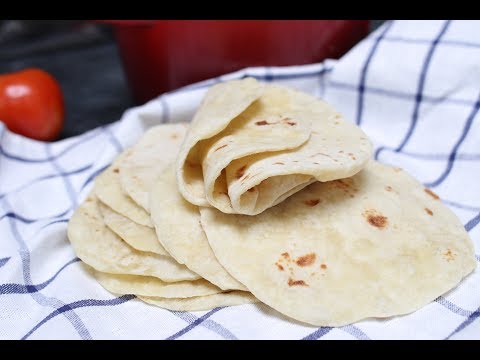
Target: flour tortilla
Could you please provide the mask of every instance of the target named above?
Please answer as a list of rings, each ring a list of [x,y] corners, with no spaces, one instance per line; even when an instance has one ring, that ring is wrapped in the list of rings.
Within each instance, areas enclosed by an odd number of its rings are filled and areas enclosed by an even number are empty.
[[[97,205],[97,200],[94,195],[90,194],[86,201],[76,210],[69,221],[67,233],[70,241],[74,248],[75,252],[80,259],[98,271],[110,273],[149,276],[154,276],[166,282],[170,282],[199,279],[199,276],[178,263],[170,257],[144,252],[137,251],[124,242],[108,228],[104,224]]]
[[[158,177],[165,167],[175,160],[187,130],[187,124],[181,123],[163,124],[150,128],[130,150],[119,164],[121,187],[136,203],[149,213],[149,197],[150,189],[155,179]]]
[[[231,292],[221,293],[212,295],[180,299],[169,299],[157,297],[152,297],[138,296],[139,299],[149,304],[174,311],[196,311],[209,310],[218,307],[232,306],[258,302],[258,300],[250,293],[242,291],[233,291]]]
[[[258,299],[284,314],[298,320],[318,326],[340,326],[371,317],[385,317],[409,313],[418,309],[454,287],[476,267],[473,244],[458,218],[431,192],[404,171],[372,161],[366,168],[352,178],[323,183],[315,183],[276,206],[255,217],[224,214],[213,208],[201,208],[202,224],[217,258],[230,274],[244,284]]]
[[[128,148],[124,153],[120,154],[115,160],[110,167],[109,167],[95,179],[94,188],[95,194],[103,203],[107,205],[115,211],[139,224],[153,228],[153,226],[149,214],[142,208],[135,203],[123,190],[120,182],[119,167],[124,157],[129,155],[132,150]]]
[[[106,205],[99,201],[98,203],[99,209],[104,221],[105,225],[124,241],[136,250],[148,252],[166,256],[170,256],[168,252],[163,247],[158,240],[154,229],[136,223],[111,209]]]
[[[277,85],[264,85],[260,96],[242,83],[248,79],[214,86],[207,94],[207,100],[218,96],[218,87],[228,88],[231,94],[253,91],[250,99],[244,94],[239,98],[255,101],[241,103],[243,110],[234,117],[227,118],[227,114],[234,115],[230,110],[235,97],[221,102],[205,101],[195,116],[194,121],[196,126],[191,128],[177,158],[177,179],[180,192],[191,203],[203,206],[212,206],[226,213],[256,215],[277,204],[314,181],[327,181],[354,175],[366,165],[372,154],[372,145],[360,128],[348,122],[328,104],[307,94]],[[211,113],[223,114],[223,127],[212,127]],[[247,82],[252,85],[252,78]]]
[[[184,264],[193,271],[212,283],[224,290],[233,289],[247,290],[244,286],[232,277],[218,262],[206,238],[200,223],[200,215],[198,207],[185,201],[177,189],[174,166],[172,165],[158,178],[152,189],[150,206],[152,219],[155,225],[157,236],[164,247],[179,263]]]
[[[222,290],[203,279],[192,281],[185,281],[170,283],[164,282],[157,278],[148,276],[123,275],[103,273],[90,268],[90,270],[100,284],[107,290],[116,294],[133,294],[143,296],[170,298],[188,298],[200,296],[204,296],[221,293]]]

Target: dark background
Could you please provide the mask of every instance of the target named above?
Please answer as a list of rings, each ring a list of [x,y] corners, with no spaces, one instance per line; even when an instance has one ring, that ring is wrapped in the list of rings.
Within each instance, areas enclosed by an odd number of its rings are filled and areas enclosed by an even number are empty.
[[[77,135],[95,127],[118,120],[126,109],[135,105],[127,83],[113,33],[108,25],[81,21],[35,20],[0,20],[0,73],[10,72],[28,67],[38,67],[52,74],[60,83],[63,91],[66,111],[65,125],[60,138]],[[377,28],[384,20],[371,20],[371,30]]]

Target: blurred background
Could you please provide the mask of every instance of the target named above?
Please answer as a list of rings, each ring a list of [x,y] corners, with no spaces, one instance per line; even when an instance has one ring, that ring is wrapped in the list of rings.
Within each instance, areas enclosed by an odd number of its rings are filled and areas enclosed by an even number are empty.
[[[226,34],[233,31],[228,21],[224,21],[222,31],[212,28],[212,24],[199,25],[199,21],[185,21],[180,24],[174,21],[147,21],[143,23],[106,21],[12,20],[0,20],[0,75],[30,67],[38,67],[52,74],[60,84],[65,101],[65,122],[60,138],[76,135],[98,126],[118,120],[127,108],[140,104],[165,91],[249,65],[281,65],[317,62],[327,57],[338,58],[368,33],[382,24],[384,20],[356,21],[330,21],[317,25],[289,24],[288,31],[262,27],[254,22],[242,24],[243,29],[241,37],[226,42]],[[205,32],[205,43],[193,37],[200,32]],[[246,51],[242,41],[252,42],[252,48]],[[220,59],[216,64],[213,60],[212,52]],[[268,42],[272,47],[262,46],[261,41]],[[197,72],[189,71],[196,66]],[[224,60],[230,55],[229,61]]]

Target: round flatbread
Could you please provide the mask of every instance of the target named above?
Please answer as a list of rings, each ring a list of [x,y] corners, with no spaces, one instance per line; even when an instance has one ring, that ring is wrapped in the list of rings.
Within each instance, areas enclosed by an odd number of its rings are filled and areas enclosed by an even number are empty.
[[[224,290],[233,289],[247,290],[244,286],[230,275],[219,263],[210,247],[200,223],[200,214],[197,206],[185,201],[177,189],[174,169],[172,165],[158,178],[152,190],[150,207],[152,218],[158,238],[164,247],[179,263],[184,264],[193,271]]]
[[[165,167],[174,161],[187,130],[187,124],[181,123],[163,124],[150,128],[122,159],[119,163],[119,170],[121,186],[124,191],[140,206],[149,213],[149,198],[151,186],[155,180],[161,173]]]
[[[454,287],[476,267],[473,244],[464,228],[454,213],[441,203],[438,197],[401,169],[391,167],[372,161],[364,170],[351,178],[322,183],[315,183],[276,206],[255,217],[224,214],[213,208],[201,208],[202,224],[216,257],[229,273],[247,287],[258,299],[284,314],[300,321],[319,326],[340,326],[371,317],[385,317],[409,313],[418,309]]]
[[[155,297],[150,297],[138,296],[139,299],[149,304],[174,311],[195,311],[210,310],[217,307],[233,306],[258,302],[258,300],[250,293],[242,291],[231,291],[212,295],[180,299],[171,299]]]
[[[67,231],[68,237],[78,257],[87,264],[99,271],[108,273],[150,276],[156,277],[166,282],[172,282],[188,280],[196,280],[201,277],[191,271],[183,265],[177,263],[173,258],[135,250],[123,241],[105,225],[100,214],[95,196],[91,194],[77,209],[72,216],[69,222]]]

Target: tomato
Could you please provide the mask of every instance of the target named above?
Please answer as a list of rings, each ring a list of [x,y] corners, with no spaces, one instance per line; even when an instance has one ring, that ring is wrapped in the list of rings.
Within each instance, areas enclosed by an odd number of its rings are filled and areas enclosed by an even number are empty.
[[[4,122],[8,129],[14,132],[36,140],[50,141],[57,138],[63,126],[64,118],[64,105],[62,92],[60,86],[54,77],[48,73],[40,69],[34,68],[30,68],[19,71],[0,75],[0,121]]]

